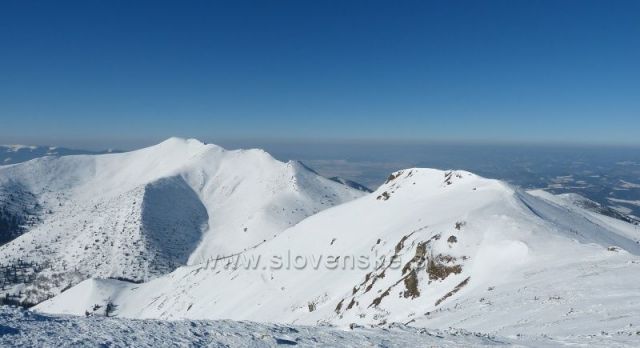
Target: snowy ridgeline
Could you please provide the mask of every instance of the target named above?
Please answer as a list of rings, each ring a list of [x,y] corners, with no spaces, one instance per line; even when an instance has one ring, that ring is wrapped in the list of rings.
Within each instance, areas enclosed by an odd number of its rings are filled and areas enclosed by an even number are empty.
[[[386,327],[373,329],[358,327],[344,329],[328,326],[305,326],[266,324],[243,321],[217,320],[181,321],[139,320],[98,317],[48,316],[6,306],[0,308],[0,347],[68,347],[91,346],[114,347],[165,347],[170,346],[189,347],[284,347],[288,346],[307,347],[428,347],[493,347],[500,346],[543,347],[572,346],[576,345],[609,347],[624,346],[635,346],[639,341],[640,335],[625,333],[601,333],[597,335],[559,338],[543,335],[522,335],[515,337],[501,337],[455,329],[437,330],[421,329],[400,325],[390,325]]]

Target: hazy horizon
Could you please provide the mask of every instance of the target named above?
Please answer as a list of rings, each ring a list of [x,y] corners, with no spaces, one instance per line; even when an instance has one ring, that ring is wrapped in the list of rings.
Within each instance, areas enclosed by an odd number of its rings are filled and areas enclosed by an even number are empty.
[[[462,146],[473,145],[491,147],[512,146],[526,148],[538,148],[605,149],[617,148],[628,149],[640,149],[640,144],[619,142],[613,143],[558,141],[525,141],[507,140],[451,139],[447,140],[437,139],[433,140],[425,139],[314,139],[284,138],[276,139],[272,138],[256,139],[238,138],[234,139],[224,138],[184,136],[169,135],[165,137],[142,139],[102,139],[46,138],[42,139],[27,137],[12,136],[0,138],[0,145],[50,146],[77,150],[96,151],[114,150],[119,151],[130,151],[155,145],[173,137],[188,139],[194,139],[207,143],[219,145],[227,149],[237,149],[262,148],[266,150],[274,148],[281,150],[290,147],[294,149],[300,146],[311,148],[333,148],[337,146],[351,147],[374,146]]]

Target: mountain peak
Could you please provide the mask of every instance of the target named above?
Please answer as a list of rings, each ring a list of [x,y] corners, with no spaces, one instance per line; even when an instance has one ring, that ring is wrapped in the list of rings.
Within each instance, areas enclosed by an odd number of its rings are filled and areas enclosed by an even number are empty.
[[[155,146],[170,147],[190,147],[194,148],[205,147],[214,147],[221,148],[223,147],[213,144],[208,144],[199,140],[195,138],[170,137]]]
[[[191,138],[185,138],[174,136],[172,136],[161,142],[160,144],[178,144],[197,143],[202,144],[204,143],[198,140],[199,139]]]
[[[470,172],[462,170],[444,170],[425,168],[410,168],[397,171],[389,175],[385,182],[375,191],[393,192],[397,191],[401,188],[412,187],[414,192],[417,189],[425,189],[457,187],[459,183],[465,183],[465,187],[469,185],[473,186],[482,181],[490,181],[504,186],[505,184],[497,180],[488,179],[480,177]]]
[[[114,277],[137,281],[149,279],[171,271],[177,267],[244,251],[274,237],[289,227],[322,210],[359,197],[362,193],[309,172],[299,175],[288,166],[259,149],[226,151],[221,147],[196,140],[172,137],[156,145],[138,150],[110,155],[50,157],[10,166],[0,166],[0,213],[12,214],[6,219],[11,222],[8,233],[0,228],[0,237],[5,234],[7,243],[0,247],[0,264],[10,264],[23,261],[50,265],[47,269],[35,270],[66,279],[65,284],[77,282],[88,276]],[[35,303],[60,291],[60,287],[53,287],[48,291],[34,291],[28,300]],[[77,274],[69,271],[77,268]]]

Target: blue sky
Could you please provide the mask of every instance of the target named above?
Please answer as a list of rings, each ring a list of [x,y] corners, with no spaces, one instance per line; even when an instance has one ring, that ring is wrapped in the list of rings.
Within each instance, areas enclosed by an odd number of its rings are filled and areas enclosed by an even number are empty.
[[[6,1],[0,2],[0,143],[13,142],[82,146],[127,146],[154,142],[172,135],[215,140],[288,141],[461,141],[551,143],[640,144],[640,1],[139,1]]]

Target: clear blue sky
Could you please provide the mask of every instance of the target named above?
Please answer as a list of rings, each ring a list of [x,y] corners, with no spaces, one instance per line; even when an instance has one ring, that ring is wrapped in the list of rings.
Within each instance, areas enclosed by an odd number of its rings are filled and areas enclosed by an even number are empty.
[[[617,143],[640,144],[640,1],[301,1],[60,1],[5,0],[0,2],[0,143],[21,142],[72,145],[120,144],[155,141],[173,135],[207,139],[371,140],[533,142]]]

